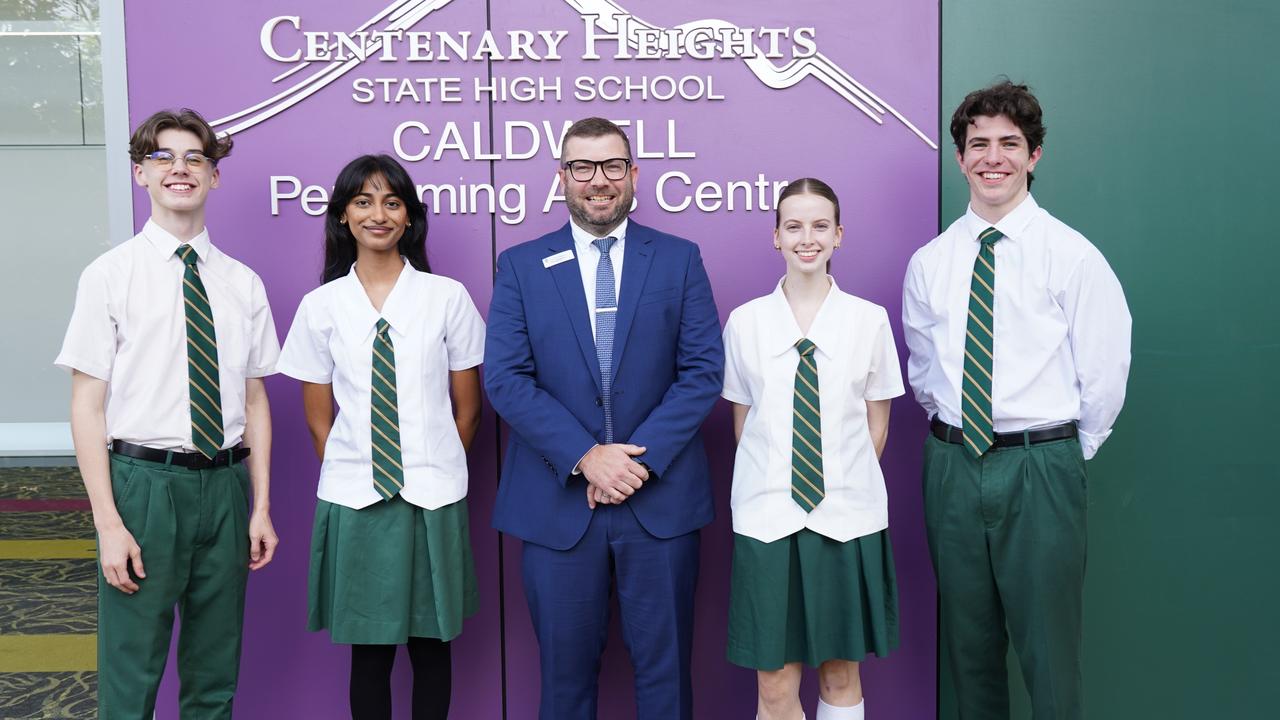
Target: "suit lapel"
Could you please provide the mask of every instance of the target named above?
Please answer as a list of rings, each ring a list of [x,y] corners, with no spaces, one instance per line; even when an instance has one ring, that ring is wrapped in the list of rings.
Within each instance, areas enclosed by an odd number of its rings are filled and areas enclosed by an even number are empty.
[[[623,274],[620,292],[618,315],[613,352],[613,366],[615,380],[619,369],[619,362],[623,355],[636,313],[638,302],[652,262],[654,250],[652,243],[651,231],[632,220],[628,226],[628,233],[625,245],[623,267]]]
[[[573,249],[575,256],[572,260],[561,262],[548,269],[556,285],[572,328],[577,339],[586,364],[590,370],[598,391],[602,388],[602,384],[594,339],[590,324],[577,252],[567,223],[561,231],[551,238],[546,245],[546,256]]]

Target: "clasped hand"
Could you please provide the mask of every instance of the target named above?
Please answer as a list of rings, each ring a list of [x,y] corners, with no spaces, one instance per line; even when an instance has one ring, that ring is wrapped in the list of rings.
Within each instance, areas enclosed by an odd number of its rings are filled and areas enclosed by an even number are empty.
[[[620,504],[641,488],[649,476],[647,469],[633,458],[647,452],[645,447],[628,444],[608,444],[594,446],[579,462],[578,469],[587,481],[586,489],[588,506],[593,509],[599,504]]]

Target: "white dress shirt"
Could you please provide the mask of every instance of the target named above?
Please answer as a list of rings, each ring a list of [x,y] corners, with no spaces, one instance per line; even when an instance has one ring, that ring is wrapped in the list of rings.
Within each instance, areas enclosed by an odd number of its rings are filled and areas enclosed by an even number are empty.
[[[142,232],[94,260],[81,274],[74,309],[56,365],[68,370],[76,370],[108,382],[105,416],[108,442],[116,439],[153,448],[195,452],[191,427],[185,309],[183,291],[184,262],[174,254],[181,242],[149,219]],[[246,379],[272,375],[280,348],[263,284],[255,272],[211,245],[207,229],[188,242],[198,255],[198,270],[209,299],[215,325],[225,449],[240,442],[244,431]]]
[[[601,253],[594,243],[596,237],[578,226],[570,219],[570,226],[575,248],[575,252],[585,292],[591,330],[594,338],[596,330],[595,304],[596,300],[596,279]],[[625,219],[607,237],[613,237],[617,239],[610,249],[610,253],[614,274],[614,282],[615,302],[620,299],[620,294],[624,256],[625,236],[629,220]]]
[[[277,367],[281,373],[305,382],[331,385],[339,410],[326,444],[317,494],[321,500],[357,509],[371,505],[382,499],[372,484],[371,397],[372,349],[378,319],[386,319],[394,351],[397,404],[404,471],[403,499],[422,508],[436,509],[464,498],[467,490],[467,461],[451,410],[449,373],[474,367],[482,363],[485,325],[464,287],[456,280],[415,270],[407,262],[379,313],[372,305],[354,270],[308,293],[300,303]]]
[[[1030,195],[994,227],[1006,236],[995,243],[996,275],[994,305],[993,419],[996,432],[1013,432],[1077,421],[1084,458],[1091,459],[1108,436],[1123,403],[1130,360],[1131,319],[1120,283],[1100,252],[1084,237],[1043,210]],[[978,234],[991,225],[970,210],[912,256],[904,285],[903,318],[906,343],[909,349],[908,376],[918,401],[928,413],[955,427],[961,427],[960,401],[969,292],[973,265],[979,250]]]
[[[802,334],[779,282],[772,294],[748,302],[731,313],[724,331],[726,362],[723,398],[750,407],[736,452],[731,497],[733,532],[768,543],[807,528],[841,543],[888,527],[887,496],[882,472],[868,428],[866,401],[891,399],[905,393],[887,313],[884,308],[839,290],[832,278],[831,288],[807,335]],[[799,353],[793,346],[804,336],[815,344],[820,398],[824,499],[809,513],[792,499],[793,396]]]

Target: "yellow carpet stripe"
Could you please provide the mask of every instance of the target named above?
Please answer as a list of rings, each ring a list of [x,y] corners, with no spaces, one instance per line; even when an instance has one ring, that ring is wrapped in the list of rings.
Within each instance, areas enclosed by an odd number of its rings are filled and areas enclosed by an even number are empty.
[[[97,670],[97,634],[72,635],[52,634],[33,635],[0,635],[0,673],[79,672]]]
[[[41,539],[39,540],[0,540],[0,560],[82,559],[95,558],[96,554],[94,539],[53,540]]]

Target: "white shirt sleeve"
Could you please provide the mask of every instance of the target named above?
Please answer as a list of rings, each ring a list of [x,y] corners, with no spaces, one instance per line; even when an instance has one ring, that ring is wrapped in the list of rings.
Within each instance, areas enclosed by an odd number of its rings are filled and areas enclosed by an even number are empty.
[[[934,360],[930,353],[931,345],[929,339],[930,315],[926,293],[920,273],[920,263],[918,257],[913,257],[909,265],[905,281],[902,313],[904,337],[909,353],[907,365],[908,379],[913,389],[917,401],[931,417],[939,410],[926,391],[928,371]]]
[[[446,307],[447,316],[446,320],[445,339],[450,371],[459,371],[478,366],[483,362],[485,331],[485,325],[472,300],[463,285],[459,283],[454,285],[455,291]]]
[[[891,399],[903,395],[905,391],[902,380],[896,347],[886,311],[878,308],[876,335],[873,346],[871,362],[864,393],[865,400],[871,401]]]
[[[260,278],[255,275],[253,279],[250,299],[252,311],[250,334],[252,343],[249,352],[246,377],[257,378],[268,376],[276,372],[275,366],[280,354],[280,346],[276,331],[272,314],[263,284]]]
[[[1070,277],[1059,300],[1070,326],[1069,335],[1080,392],[1079,436],[1084,459],[1091,459],[1110,434],[1124,401],[1130,360],[1131,332],[1132,321],[1120,283],[1100,252],[1091,247]]]
[[[334,361],[328,345],[328,338],[325,332],[315,327],[311,318],[310,297],[304,297],[298,309],[275,367],[276,371],[302,381],[317,384],[328,384],[332,382]]]
[[[108,279],[100,264],[95,263],[85,269],[79,280],[74,308],[60,353],[54,361],[54,365],[70,371],[76,370],[104,381],[110,381],[116,353],[116,321],[112,314]]]
[[[738,323],[738,314],[737,310],[728,317],[723,334],[723,341],[725,354],[724,383],[721,396],[734,403],[747,406],[753,405],[753,401],[747,384],[739,335],[737,328]]]

